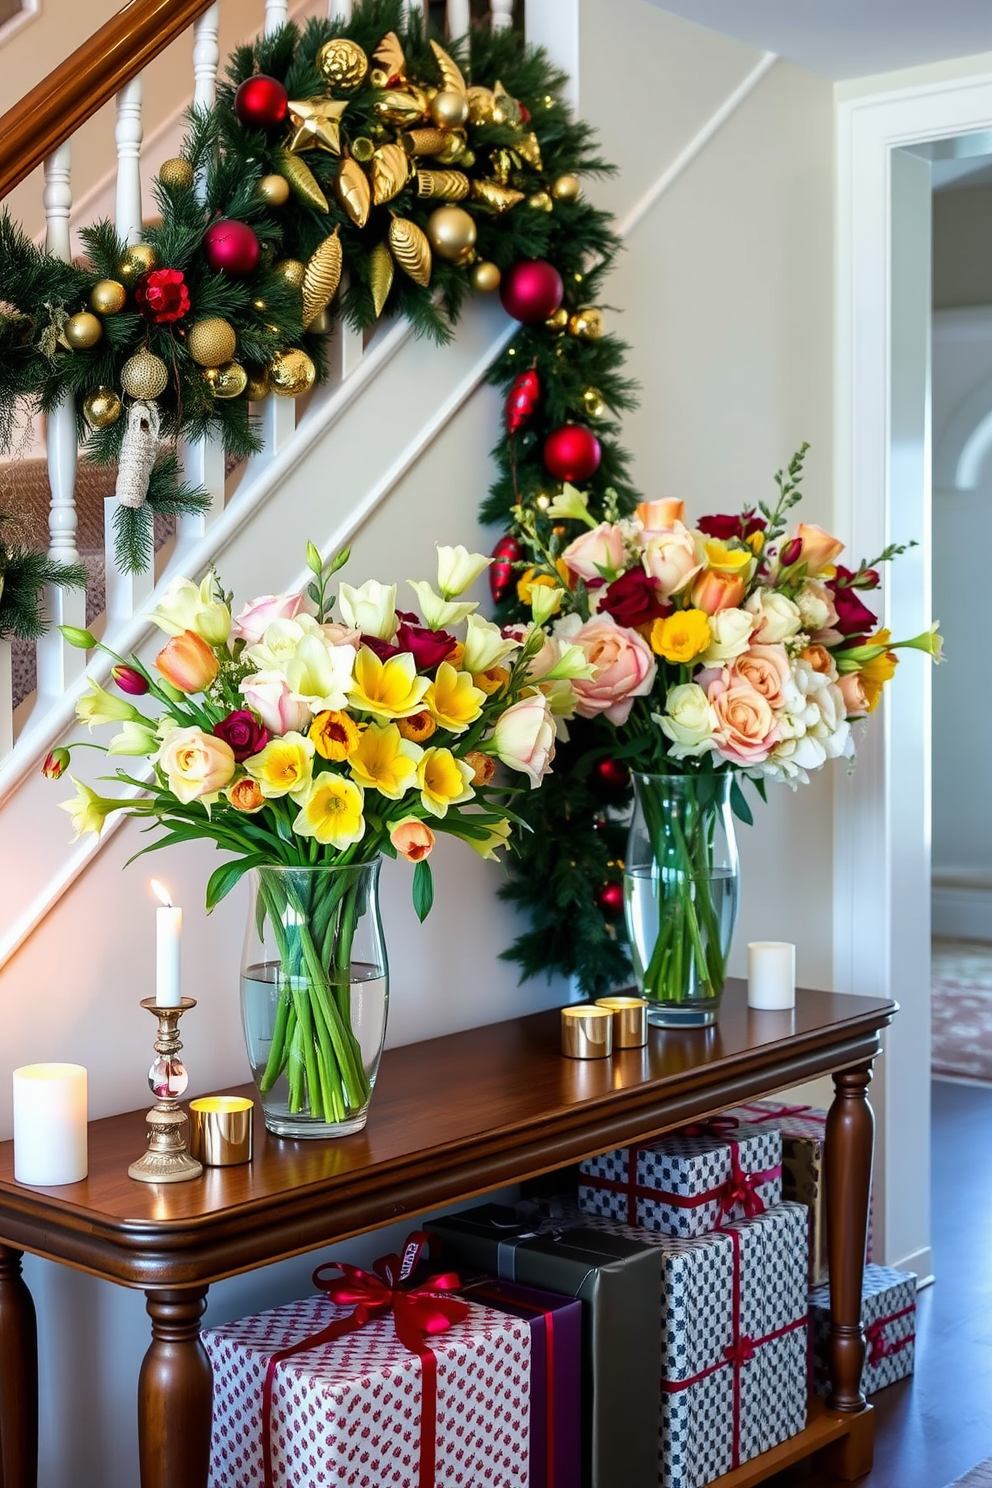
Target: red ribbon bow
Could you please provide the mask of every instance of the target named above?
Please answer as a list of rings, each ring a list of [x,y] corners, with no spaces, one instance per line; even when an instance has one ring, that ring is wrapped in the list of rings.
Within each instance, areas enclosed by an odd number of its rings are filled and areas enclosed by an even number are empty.
[[[271,1416],[273,1381],[278,1364],[299,1353],[307,1352],[364,1327],[372,1319],[392,1314],[397,1338],[409,1352],[419,1355],[422,1368],[422,1405],[419,1488],[433,1488],[435,1477],[437,1382],[437,1359],[426,1340],[468,1317],[468,1304],[444,1294],[460,1288],[459,1276],[452,1272],[434,1274],[418,1287],[409,1284],[429,1239],[423,1232],[416,1232],[408,1238],[402,1257],[394,1253],[375,1260],[371,1273],[346,1263],[330,1262],[313,1272],[313,1283],[337,1306],[353,1306],[352,1314],[335,1320],[318,1332],[271,1355],[263,1384],[262,1439],[265,1488],[274,1488],[271,1448]]]
[[[867,1364],[873,1366],[885,1358],[903,1350],[915,1340],[915,1331],[902,1338],[894,1340],[884,1336],[884,1331],[888,1325],[900,1318],[916,1310],[911,1306],[887,1318],[874,1321],[865,1327],[865,1334],[867,1349]]]
[[[742,1207],[746,1218],[753,1218],[763,1213],[766,1207],[763,1199],[757,1191],[758,1183],[764,1180],[767,1175],[747,1173],[741,1165],[738,1142],[730,1141],[731,1173],[720,1191],[720,1208],[721,1216],[730,1216],[738,1202]]]
[[[725,1346],[724,1353],[725,1359],[737,1368],[741,1367],[748,1362],[755,1356],[756,1348],[754,1341],[746,1335],[740,1335],[732,1344]]]

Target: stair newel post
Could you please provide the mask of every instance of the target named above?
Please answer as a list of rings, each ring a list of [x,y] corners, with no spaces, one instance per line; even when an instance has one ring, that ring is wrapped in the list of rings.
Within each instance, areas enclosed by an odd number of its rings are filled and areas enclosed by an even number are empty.
[[[78,456],[74,405],[71,397],[54,409],[47,418],[47,459],[51,498],[49,517],[49,558],[60,563],[78,563],[76,510],[74,492]],[[49,585],[45,592],[45,602],[51,629],[38,643],[38,681],[36,709],[46,711],[53,698],[60,697],[85,668],[85,653],[64,643],[56,627],[62,624],[84,627],[86,604],[84,592]],[[69,261],[71,254],[69,221],[72,202],[71,179],[71,144],[67,141],[45,160],[43,200],[47,222],[46,247],[52,254]]]
[[[449,38],[455,39],[466,35],[470,29],[471,19],[471,11],[470,0],[447,0],[446,11],[446,33]]]
[[[143,84],[140,75],[128,82],[118,93],[116,100],[117,112],[115,139],[117,150],[117,173],[115,219],[118,236],[129,245],[140,240],[143,216],[141,194],[140,160],[143,135],[142,118]]]

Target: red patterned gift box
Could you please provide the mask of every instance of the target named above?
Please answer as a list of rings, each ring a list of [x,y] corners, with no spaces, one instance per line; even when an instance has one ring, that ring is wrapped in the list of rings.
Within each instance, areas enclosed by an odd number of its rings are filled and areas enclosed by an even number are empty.
[[[781,1143],[775,1128],[745,1126],[718,1117],[703,1126],[690,1128],[645,1145],[620,1149],[581,1162],[579,1173],[579,1202],[582,1212],[646,1228],[668,1236],[690,1238],[706,1234],[729,1221],[758,1214],[781,1199]]]
[[[530,1332],[527,1322],[491,1308],[440,1295],[456,1278],[432,1278],[413,1291],[404,1284],[420,1253],[420,1245],[406,1268],[396,1256],[376,1263],[374,1275],[347,1266],[321,1267],[314,1277],[327,1293],[204,1332],[203,1341],[215,1373],[210,1488],[389,1488],[432,1488],[453,1484],[466,1488],[529,1488]]]
[[[874,1265],[866,1265],[862,1293],[862,1321],[866,1338],[866,1355],[861,1380],[861,1391],[869,1395],[913,1373],[915,1360],[916,1274]],[[829,1371],[827,1360],[830,1297],[828,1284],[815,1289],[809,1297],[813,1380],[814,1387],[820,1395],[828,1393]]]

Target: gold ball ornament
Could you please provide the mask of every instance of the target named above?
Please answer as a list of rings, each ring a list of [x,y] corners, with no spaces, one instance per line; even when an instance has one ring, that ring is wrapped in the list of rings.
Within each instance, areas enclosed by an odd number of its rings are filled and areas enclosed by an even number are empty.
[[[376,147],[374,141],[367,136],[361,135],[354,138],[351,142],[351,154],[352,158],[362,164],[368,164],[374,156]]]
[[[596,307],[582,307],[569,318],[568,329],[573,336],[586,340],[597,340],[602,336],[604,328],[602,312]]]
[[[450,261],[455,261],[473,249],[478,234],[474,218],[460,206],[448,205],[436,209],[428,219],[426,226],[427,236],[435,253],[441,258]]]
[[[232,360],[236,349],[236,334],[228,322],[220,317],[211,317],[194,323],[189,329],[187,335],[187,348],[194,361],[205,367],[218,367]]]
[[[343,92],[351,92],[361,85],[368,70],[368,58],[363,49],[356,43],[346,38],[335,38],[323,45],[316,55],[316,65],[329,86]]]
[[[248,385],[248,375],[244,368],[236,361],[230,361],[215,369],[205,369],[204,376],[209,382],[214,396],[219,399],[226,400],[238,397],[245,392]]]
[[[541,191],[531,195],[528,199],[527,203],[531,208],[551,213],[553,209],[553,201],[551,195],[545,191]]]
[[[489,293],[493,292],[499,288],[501,277],[500,270],[496,264],[486,260],[480,260],[471,268],[470,279],[473,288],[478,292]]]
[[[577,176],[573,174],[564,174],[553,181],[551,188],[551,194],[557,201],[575,201],[581,195],[581,184]]]
[[[127,292],[124,285],[115,280],[105,279],[97,282],[89,294],[89,305],[93,311],[103,316],[113,315],[120,312],[126,304]]]
[[[147,401],[158,397],[165,389],[168,383],[168,368],[163,360],[147,350],[142,350],[126,362],[121,372],[121,382],[123,390],[128,396],[138,400]]]
[[[66,321],[63,331],[64,338],[72,350],[91,349],[103,336],[103,325],[97,316],[87,310],[73,315]]]
[[[316,369],[312,360],[302,349],[291,348],[278,354],[269,365],[268,372],[270,391],[281,397],[297,398],[307,392],[313,387],[316,376]]]
[[[180,157],[173,157],[163,162],[159,172],[159,179],[163,185],[173,189],[190,189],[194,182],[194,173],[192,165],[186,160]]]
[[[148,245],[139,243],[129,247],[122,259],[118,269],[119,278],[130,288],[144,274],[151,271],[156,265],[156,256],[154,250]]]
[[[288,258],[277,261],[273,267],[273,271],[278,275],[289,285],[296,288],[302,288],[306,270],[305,264],[298,260]]]
[[[123,405],[115,390],[101,385],[85,398],[83,404],[83,413],[87,423],[95,430],[105,429],[113,425],[121,415]]]
[[[546,329],[556,334],[562,334],[568,326],[569,316],[567,309],[563,307],[559,307],[545,322]]]
[[[270,389],[267,370],[263,369],[259,371],[254,370],[248,375],[246,387],[246,395],[249,401],[258,402],[265,398],[269,394]]]
[[[434,96],[430,103],[429,110],[432,121],[440,128],[455,129],[464,125],[469,119],[469,100],[464,94],[451,89],[443,89]]]
[[[286,178],[278,174],[267,174],[259,180],[257,190],[259,197],[268,205],[272,207],[280,207],[286,203],[290,194],[290,187]]]
[[[583,391],[583,405],[588,416],[595,419],[603,416],[606,410],[606,406],[602,394],[597,388],[589,387]]]

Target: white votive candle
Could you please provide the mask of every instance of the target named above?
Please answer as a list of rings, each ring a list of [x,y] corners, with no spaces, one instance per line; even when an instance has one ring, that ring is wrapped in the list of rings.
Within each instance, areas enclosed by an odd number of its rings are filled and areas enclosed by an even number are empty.
[[[156,1005],[164,1007],[177,1007],[181,1005],[181,986],[180,965],[181,951],[182,909],[173,905],[168,891],[156,880],[152,880],[153,890],[162,902],[156,913]]]
[[[13,1071],[14,1176],[16,1181],[30,1185],[53,1186],[78,1182],[87,1176],[87,1071],[83,1066],[67,1063],[41,1063],[20,1067]]]
[[[795,1007],[795,944],[787,942],[762,941],[748,943],[748,1005],[755,1009],[772,1010],[789,1009]]]

